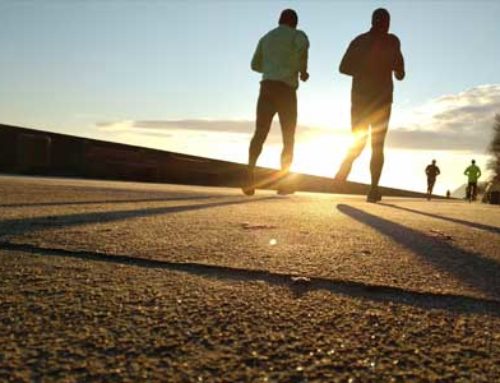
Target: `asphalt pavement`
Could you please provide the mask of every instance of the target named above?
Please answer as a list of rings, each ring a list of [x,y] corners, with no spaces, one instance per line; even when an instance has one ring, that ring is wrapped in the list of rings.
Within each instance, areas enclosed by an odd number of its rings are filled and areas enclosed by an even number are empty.
[[[261,190],[248,198],[235,189],[103,181],[0,176],[0,382],[74,381],[259,382],[322,382],[427,381],[500,382],[500,208],[496,206],[453,200],[430,201],[400,198],[384,198],[380,204],[368,204],[359,196],[300,193],[285,197]]]

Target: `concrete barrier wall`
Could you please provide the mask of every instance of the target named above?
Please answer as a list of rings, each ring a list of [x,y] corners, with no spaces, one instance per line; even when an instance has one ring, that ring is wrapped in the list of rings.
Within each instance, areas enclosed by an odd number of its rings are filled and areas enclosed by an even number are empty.
[[[241,164],[165,151],[90,139],[0,124],[0,172],[6,173],[51,176],[62,176],[100,179],[171,183],[195,185],[239,187],[245,173],[245,166]],[[330,178],[301,174],[293,174],[290,178],[296,186],[297,190],[317,192],[330,192],[350,194],[366,194],[368,186],[364,184],[349,182],[336,186]],[[257,168],[256,180],[262,183],[264,188],[276,189],[279,174],[275,169]],[[390,188],[381,188],[385,196],[424,197],[425,194]]]

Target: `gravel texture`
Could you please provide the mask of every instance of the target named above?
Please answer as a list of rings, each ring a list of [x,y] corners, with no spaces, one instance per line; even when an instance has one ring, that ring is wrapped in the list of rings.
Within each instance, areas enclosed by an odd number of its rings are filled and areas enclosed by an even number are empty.
[[[283,198],[264,191],[249,199],[230,189],[0,176],[0,381],[46,381],[291,382],[456,381],[491,382],[500,380],[500,216],[498,207],[454,201],[423,201],[391,198],[373,206],[356,197],[304,194]]]

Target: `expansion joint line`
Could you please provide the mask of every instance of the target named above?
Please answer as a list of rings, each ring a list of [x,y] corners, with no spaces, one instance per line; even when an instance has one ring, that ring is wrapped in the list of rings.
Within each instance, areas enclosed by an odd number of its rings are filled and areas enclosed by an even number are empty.
[[[235,281],[244,281],[248,282],[263,281],[271,285],[279,285],[288,287],[295,293],[300,295],[313,290],[326,290],[336,294],[352,297],[385,302],[389,301],[399,304],[416,306],[428,309],[439,309],[464,312],[487,313],[500,316],[500,301],[496,299],[480,298],[457,294],[445,294],[430,292],[422,292],[393,286],[369,284],[364,282],[340,279],[333,279],[320,277],[300,276],[255,269],[248,269],[190,262],[176,262],[123,255],[88,251],[79,251],[56,248],[45,248],[30,244],[14,243],[7,241],[0,241],[0,250],[33,253],[48,256],[71,258],[88,261],[105,262],[145,268],[164,269],[192,274],[206,278]]]

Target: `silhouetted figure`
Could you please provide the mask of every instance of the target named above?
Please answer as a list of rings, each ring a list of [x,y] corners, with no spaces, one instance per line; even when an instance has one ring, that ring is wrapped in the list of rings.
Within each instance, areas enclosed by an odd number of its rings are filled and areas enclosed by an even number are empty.
[[[370,126],[372,153],[370,166],[371,174],[371,187],[366,200],[374,203],[381,199],[378,186],[384,161],[384,143],[390,117],[393,98],[393,72],[397,80],[402,80],[405,75],[404,60],[400,48],[400,40],[394,35],[388,33],[390,22],[389,12],[382,8],[374,10],[372,17],[372,28],[366,33],[360,35],[351,42],[340,64],[340,72],[353,77],[351,99],[351,123],[355,141],[346,156],[336,176],[337,180],[342,181],[346,180],[351,170],[353,162],[361,153],[366,144]]]
[[[440,170],[438,166],[436,166],[436,160],[432,160],[432,163],[427,166],[425,170],[425,172],[427,176],[427,199],[430,200],[432,195],[433,188],[435,184],[436,178],[440,173]]]
[[[450,190],[447,190],[446,193],[446,198],[449,199],[451,198],[451,194]]]
[[[282,132],[283,142],[283,148],[281,156],[281,169],[283,178],[288,172],[293,158],[294,140],[297,118],[297,102],[296,91],[298,87],[298,76],[303,82],[310,78],[307,69],[309,41],[305,33],[296,29],[298,22],[298,16],[294,10],[286,9],[281,13],[278,27],[272,30],[262,37],[258,44],[251,63],[251,69],[262,74],[262,78],[257,106],[256,127],[249,149],[249,160],[246,180],[242,188],[245,194],[253,195],[255,191],[254,172],[255,166],[270,129],[272,121],[276,113],[278,114]],[[286,194],[294,191],[280,187],[277,193]]]
[[[466,198],[470,200],[476,200],[477,194],[477,182],[481,175],[481,171],[479,167],[475,164],[475,160],[472,160],[470,166],[466,168],[464,173],[468,178],[468,183],[466,191]]]

